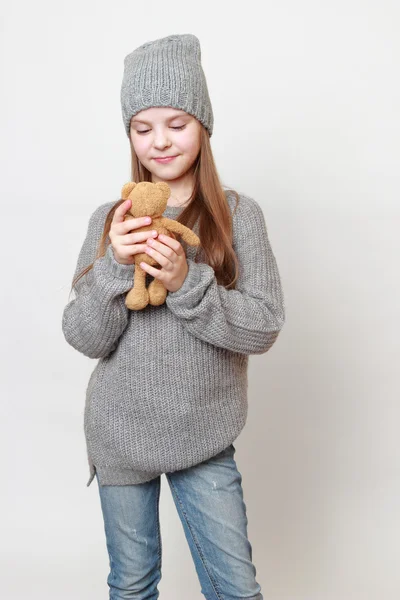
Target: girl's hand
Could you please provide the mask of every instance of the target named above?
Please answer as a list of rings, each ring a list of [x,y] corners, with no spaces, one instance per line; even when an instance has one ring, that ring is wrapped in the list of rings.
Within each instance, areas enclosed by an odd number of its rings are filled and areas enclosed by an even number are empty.
[[[162,282],[166,289],[171,292],[177,291],[182,285],[187,275],[189,269],[185,253],[181,244],[176,239],[160,234],[157,240],[149,238],[147,241],[148,246],[145,247],[145,252],[155,259],[161,265],[161,269],[154,268],[146,263],[139,263],[143,270]]]
[[[157,231],[150,232],[146,231],[134,233],[128,233],[132,230],[142,227],[151,223],[151,217],[141,217],[124,220],[125,215],[131,206],[131,200],[125,200],[115,211],[110,228],[109,236],[113,250],[114,256],[117,262],[129,265],[134,264],[135,260],[134,255],[145,251],[146,246],[145,242],[150,236],[157,237]]]

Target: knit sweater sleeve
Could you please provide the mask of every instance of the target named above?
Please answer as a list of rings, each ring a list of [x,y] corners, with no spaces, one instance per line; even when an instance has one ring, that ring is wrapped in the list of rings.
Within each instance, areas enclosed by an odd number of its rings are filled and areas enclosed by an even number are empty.
[[[235,289],[228,290],[217,282],[213,268],[205,263],[197,263],[191,259],[187,259],[189,268],[187,276],[180,289],[167,295],[166,303],[175,316],[180,319],[187,330],[198,338],[219,347],[247,355],[266,353],[276,340],[285,320],[284,298],[276,260],[269,240],[264,216],[261,208],[255,200],[241,194],[238,207],[233,216],[233,246],[239,261],[239,276]]]
[[[134,265],[124,265],[117,262],[113,253],[112,246],[108,244],[105,256],[95,259],[97,248],[102,234],[107,213],[111,206],[109,202],[98,207],[90,217],[85,239],[81,248],[75,270],[74,277],[85,267],[92,263],[93,267],[77,281],[73,289],[75,297],[67,303],[64,309],[62,319],[62,328],[66,341],[78,351],[91,358],[99,358],[107,356],[117,346],[118,340],[128,323],[128,309],[125,304],[125,293],[133,287]]]

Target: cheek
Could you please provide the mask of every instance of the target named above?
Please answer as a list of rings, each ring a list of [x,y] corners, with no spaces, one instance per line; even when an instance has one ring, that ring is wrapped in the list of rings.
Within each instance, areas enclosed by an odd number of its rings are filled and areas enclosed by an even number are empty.
[[[196,156],[200,148],[200,142],[197,138],[193,139],[193,136],[194,135],[190,134],[186,136],[181,138],[179,146],[186,154],[192,156]]]
[[[149,143],[147,142],[146,141],[144,137],[142,138],[137,136],[133,136],[135,137],[132,137],[132,144],[135,151],[139,158],[145,156],[148,151]]]

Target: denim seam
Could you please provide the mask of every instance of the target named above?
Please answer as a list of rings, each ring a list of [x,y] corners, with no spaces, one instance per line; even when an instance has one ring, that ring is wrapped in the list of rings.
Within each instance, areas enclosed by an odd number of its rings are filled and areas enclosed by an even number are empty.
[[[161,483],[159,480],[158,485],[158,495],[156,503],[156,517],[157,521],[158,539],[158,546],[159,560],[158,567],[161,573],[162,563],[162,544],[160,528],[159,511],[159,502],[161,487]]]
[[[176,488],[172,480],[170,478],[170,483],[178,501],[187,525],[202,562],[218,600],[223,600],[222,596],[219,593],[216,582],[213,579],[211,575],[207,566],[205,558],[200,545],[193,531],[189,522],[185,511]]]

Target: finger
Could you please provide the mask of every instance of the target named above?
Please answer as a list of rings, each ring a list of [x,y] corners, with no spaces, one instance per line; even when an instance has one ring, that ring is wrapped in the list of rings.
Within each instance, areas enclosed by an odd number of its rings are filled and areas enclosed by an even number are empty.
[[[153,231],[144,231],[142,232],[138,232],[130,234],[121,235],[120,243],[126,245],[128,244],[131,245],[136,243],[145,242],[149,239],[150,235],[152,240],[158,236],[157,231],[151,232]]]
[[[167,270],[171,267],[172,263],[172,261],[168,258],[159,252],[153,249],[146,246],[145,253],[147,254],[156,260],[162,267],[167,268]]]
[[[177,258],[177,254],[175,250],[168,246],[163,243],[159,242],[158,240],[152,239],[147,236],[147,242],[149,247],[154,249],[172,261],[173,261]]]
[[[126,219],[122,224],[121,222],[120,229],[121,233],[126,233],[132,230],[132,229],[136,229],[141,227],[148,226],[152,221],[151,217],[147,216],[142,217],[130,218]]]
[[[179,241],[169,236],[167,236],[163,234],[159,234],[158,236],[158,240],[164,244],[167,245],[173,249],[177,254],[181,254],[184,252],[182,246]]]
[[[113,220],[112,218],[113,223],[120,223],[124,221],[124,217],[127,212],[131,207],[131,200],[127,199],[125,202],[121,203],[115,211],[114,213]]]
[[[130,255],[141,253],[145,253],[146,248],[146,244],[133,244],[135,245],[131,245],[123,246],[124,250]]]
[[[125,220],[125,221],[117,223],[113,225],[113,230],[117,235],[124,236],[131,231],[145,226],[148,227],[149,223],[148,219],[150,218],[150,223],[152,218],[148,217],[144,217],[134,218],[133,217]],[[147,236],[151,235],[151,232],[148,230],[146,230]],[[129,242],[133,244],[133,241]]]
[[[129,258],[134,255],[137,254],[141,253],[145,253],[146,245],[144,244],[138,244],[134,245],[119,245],[117,251],[120,256],[124,258]]]
[[[146,263],[142,262],[141,261],[140,266],[143,270],[147,272],[155,278],[161,280],[163,280],[163,275],[162,271],[151,266]]]

